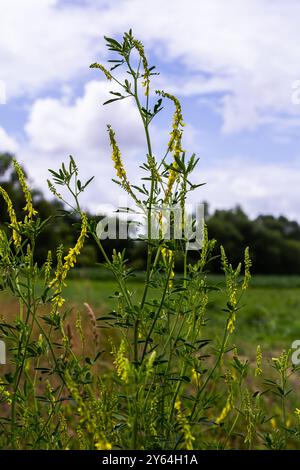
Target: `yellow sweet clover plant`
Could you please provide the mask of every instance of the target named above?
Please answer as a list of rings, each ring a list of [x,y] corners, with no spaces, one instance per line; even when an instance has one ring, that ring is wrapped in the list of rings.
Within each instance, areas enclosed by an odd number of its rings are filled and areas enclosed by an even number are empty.
[[[243,272],[241,263],[234,269],[222,246],[220,250],[220,265],[225,277],[224,282],[215,282],[209,271],[211,261],[215,254],[216,241],[210,239],[204,224],[202,247],[191,255],[187,250],[187,239],[168,239],[160,214],[157,219],[161,224],[158,238],[152,237],[153,211],[167,203],[180,206],[186,218],[186,197],[201,185],[192,182],[192,173],[198,163],[194,154],[189,159],[182,145],[184,126],[183,112],[179,99],[166,91],[153,92],[151,85],[155,69],[150,63],[143,45],[129,30],[121,39],[105,38],[109,50],[113,55],[108,64],[95,63],[90,66],[116,87],[106,105],[125,99],[133,99],[143,125],[145,140],[145,158],[141,168],[144,173],[141,184],[132,184],[125,171],[126,159],[122,157],[114,130],[108,124],[108,135],[117,182],[147,216],[148,235],[141,241],[146,245],[145,268],[139,275],[143,280],[139,289],[133,288],[131,281],[133,273],[125,251],[108,254],[97,234],[97,222],[81,208],[81,195],[93,179],[81,182],[78,168],[73,157],[58,170],[51,170],[52,181],[48,181],[49,189],[80,222],[80,229],[73,245],[66,251],[63,245],[57,247],[56,254],[49,251],[41,267],[35,260],[35,248],[43,224],[34,206],[34,200],[21,166],[14,160],[14,166],[25,201],[25,219],[18,222],[13,202],[4,188],[0,187],[0,193],[8,213],[9,225],[1,227],[0,238],[1,288],[9,291],[19,301],[19,310],[0,324],[10,357],[6,375],[1,373],[0,390],[0,427],[0,447],[11,449],[80,449],[106,450],[119,449],[191,450],[212,448],[275,449],[300,447],[300,411],[290,399],[292,386],[297,369],[291,362],[289,351],[271,360],[271,368],[258,345],[253,362],[238,354],[238,323],[251,277],[251,259],[249,249],[245,250]],[[112,291],[112,308],[96,315],[85,297],[78,305],[69,304],[66,279],[77,264],[87,236],[92,238],[99,249],[105,265],[114,275],[115,285]],[[170,100],[175,106],[166,152],[154,156],[152,148],[151,123],[162,110],[164,100]],[[221,331],[212,337],[210,323],[216,322]],[[208,318],[208,305],[215,316]],[[223,302],[221,310],[216,300]],[[65,190],[58,191],[57,185]]]

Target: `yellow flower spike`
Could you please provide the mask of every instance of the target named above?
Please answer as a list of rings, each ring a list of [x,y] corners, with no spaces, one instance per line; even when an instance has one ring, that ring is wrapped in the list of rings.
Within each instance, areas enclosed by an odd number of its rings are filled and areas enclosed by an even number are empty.
[[[25,198],[26,204],[23,211],[27,212],[29,220],[30,218],[31,220],[35,214],[39,213],[33,208],[32,201],[32,195],[28,187],[26,182],[24,173],[21,167],[18,162],[14,159],[13,160],[13,164],[17,174],[19,182]]]
[[[56,255],[57,259],[57,264],[56,268],[55,275],[54,279],[50,282],[49,287],[53,287],[57,280],[61,280],[63,264],[62,260],[63,252],[63,246],[62,244],[58,246]]]
[[[48,250],[47,258],[44,264],[44,276],[45,284],[47,284],[50,278],[52,267],[52,255],[51,250]]]
[[[178,176],[178,172],[176,170],[178,169],[178,165],[177,162],[174,162],[171,167],[167,183],[167,187],[165,191],[165,202],[168,200],[171,194],[174,183],[175,183]]]
[[[249,248],[248,246],[245,250],[244,259],[245,270],[243,284],[242,283],[242,288],[244,291],[248,287],[251,276],[250,269],[252,265],[252,263],[249,252]]]
[[[115,137],[115,133],[110,125],[107,126],[109,134],[110,144],[112,148],[112,158],[116,172],[117,176],[122,182],[127,181],[127,176],[123,164],[120,150],[117,144]]]
[[[191,428],[188,421],[187,417],[184,414],[181,409],[181,404],[180,400],[177,399],[175,404],[176,416],[177,421],[179,425],[180,426],[184,436],[185,445],[187,450],[193,450],[193,441],[195,441],[195,437],[192,434]]]
[[[122,339],[119,349],[118,349],[114,346],[112,347],[112,351],[111,353],[114,358],[113,362],[115,366],[117,375],[120,377],[123,382],[127,383],[129,382],[130,368],[130,364],[128,359],[125,354],[126,352],[126,346],[124,341]]]
[[[166,248],[162,248],[161,250],[163,261],[167,268],[171,262],[171,270],[169,280],[169,288],[171,288],[172,287],[175,274],[174,273],[174,256],[172,250],[170,250]]]
[[[221,244],[220,248],[221,254],[221,259],[222,267],[225,272],[227,271],[229,266],[227,257],[223,246]]]
[[[112,449],[112,445],[110,443],[103,440],[98,440],[95,444],[96,451],[97,450],[110,450]]]
[[[255,371],[255,376],[259,376],[262,375],[263,371],[262,370],[262,354],[260,345],[257,346],[256,355],[256,361],[257,365]]]
[[[5,201],[7,205],[8,213],[10,221],[13,231],[13,238],[14,244],[17,248],[21,246],[21,237],[17,230],[15,229],[19,227],[19,226],[13,206],[12,202],[7,192],[0,185],[0,193]]]
[[[97,68],[101,70],[105,75],[107,79],[111,81],[112,80],[112,76],[110,72],[101,64],[97,63],[95,63],[90,65],[90,68]]]
[[[81,232],[77,241],[74,247],[69,249],[69,250],[68,254],[64,257],[64,263],[62,271],[62,279],[63,281],[66,277],[70,269],[73,268],[77,261],[77,256],[80,254],[84,244],[84,241],[87,235],[88,225],[87,217],[85,213],[82,213],[81,218],[82,216],[81,231]]]
[[[172,130],[170,133],[170,139],[168,143],[168,147],[169,151],[173,153],[175,157],[179,157],[183,151],[181,142],[183,130],[182,129],[184,125],[183,120],[181,105],[179,101],[175,96],[163,91],[156,90],[156,94],[165,98],[169,99],[173,102],[175,107],[175,111],[173,117],[173,123]],[[165,193],[165,201],[169,198],[174,184],[178,176],[178,171],[177,173],[178,165],[176,161],[175,161],[170,169],[167,185]]]
[[[223,246],[221,244],[220,248],[221,256],[221,265],[226,277],[226,290],[229,301],[232,307],[236,307],[237,303],[237,299],[238,287],[236,280],[237,273],[240,271],[241,266],[240,264],[234,273],[232,267],[229,263]],[[229,321],[229,327],[231,332],[234,330],[235,313],[233,312]]]
[[[80,440],[83,447],[86,448],[86,442],[85,437],[86,431],[91,435],[95,449],[100,450],[111,450],[112,446],[110,442],[108,442],[105,436],[98,428],[97,418],[95,413],[91,409],[90,405],[91,401],[87,398],[83,398],[79,390],[78,384],[73,379],[67,370],[65,373],[65,381],[66,385],[72,396],[77,406],[77,412],[79,415],[79,427],[77,429],[77,434]],[[78,429],[80,430],[78,433]]]
[[[181,105],[177,97],[166,92],[158,90],[156,90],[156,94],[165,98],[169,99],[174,103],[175,107],[175,111],[173,117],[173,126],[172,130],[170,134],[170,139],[168,145],[169,150],[175,154],[173,155],[179,156],[183,151],[181,142],[182,138],[182,134],[184,125]]]
[[[234,376],[229,372],[226,372],[225,377],[225,381],[227,384],[228,390],[228,394],[225,405],[222,410],[221,413],[215,421],[216,425],[222,423],[230,412],[230,411],[234,409],[234,404],[233,387],[233,383],[235,380]]]
[[[230,317],[228,321],[227,327],[227,331],[231,334],[232,334],[235,328],[236,315],[235,312],[232,312]]]
[[[226,403],[221,412],[221,413],[215,421],[216,424],[219,424],[223,422],[234,407],[234,403],[233,396],[232,385],[230,384],[229,388],[229,392],[227,398]]]
[[[294,413],[299,420],[300,420],[300,409],[298,408],[296,408],[294,412]]]
[[[158,182],[162,183],[162,179],[160,174],[156,165],[156,161],[154,156],[153,155],[151,156],[148,155],[148,164],[151,171],[153,175],[154,175]]]
[[[150,355],[148,361],[146,365],[146,376],[147,378],[153,374],[154,370],[154,364],[156,357],[156,351],[153,351]]]
[[[273,418],[270,420],[272,429],[275,430],[277,426],[276,420],[277,419]]]
[[[229,395],[227,398],[226,404],[222,410],[221,414],[219,416],[215,421],[216,424],[219,424],[224,421],[227,416],[232,409],[233,409],[232,402],[232,397]]]
[[[198,388],[200,385],[201,375],[202,374],[194,369],[196,368],[192,368],[192,372],[191,370],[192,376],[192,382],[194,382]]]
[[[149,95],[150,81],[150,73],[147,59],[145,54],[144,47],[142,43],[136,39],[133,39],[132,42],[133,45],[138,52],[141,58],[143,65],[144,70],[144,74],[143,76],[144,80],[141,85],[145,88],[145,95],[147,96]]]
[[[12,397],[11,393],[7,390],[6,389],[3,384],[0,383],[0,397],[2,398],[3,402],[5,402],[9,405],[13,404],[12,403]]]
[[[116,141],[115,137],[115,133],[110,124],[107,127],[109,135],[110,143],[112,150],[112,155],[111,157],[113,161],[117,176],[119,179],[123,188],[125,189],[127,193],[131,195],[137,203],[137,199],[131,188],[130,184],[127,178],[127,176],[122,160],[121,153]]]
[[[57,197],[59,199],[63,201],[62,195],[59,193],[57,191],[55,187],[50,181],[51,180],[47,180],[48,187],[50,191],[51,191],[53,195]]]
[[[61,259],[62,251],[62,247],[59,247],[58,252],[58,261],[54,279],[50,282],[49,287],[57,286],[57,290],[55,292],[56,295],[53,299],[53,301],[57,302],[58,307],[61,307],[65,300],[60,296],[61,292],[61,288],[67,276],[70,269],[76,264],[77,260],[77,256],[80,254],[84,244],[84,241],[87,235],[88,227],[88,222],[86,214],[82,212],[81,217],[81,231],[76,243],[74,247],[70,248],[68,254],[64,258],[64,262],[62,265]]]

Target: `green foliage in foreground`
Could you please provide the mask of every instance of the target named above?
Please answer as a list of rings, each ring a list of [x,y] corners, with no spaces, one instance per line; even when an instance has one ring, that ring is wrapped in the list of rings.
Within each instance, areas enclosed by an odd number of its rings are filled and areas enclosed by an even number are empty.
[[[9,351],[10,363],[1,380],[0,448],[22,449],[149,449],[266,448],[273,449],[300,448],[300,410],[294,408],[293,389],[298,369],[291,364],[290,351],[285,351],[271,359],[271,370],[266,369],[261,348],[257,347],[255,364],[250,363],[234,344],[233,338],[238,339],[237,324],[249,282],[251,262],[248,248],[244,252],[244,260],[234,268],[228,260],[225,250],[221,246],[220,263],[225,276],[222,283],[215,282],[206,274],[215,244],[205,229],[203,246],[194,262],[188,262],[185,238],[179,241],[165,239],[162,225],[159,240],[147,239],[147,264],[141,290],[134,294],[132,290],[132,274],[124,252],[115,251],[111,258],[107,255],[96,233],[95,224],[80,208],[80,195],[88,183],[81,182],[75,161],[71,158],[69,163],[52,172],[53,182],[48,183],[53,193],[62,200],[59,188],[64,185],[73,199],[67,202],[81,222],[80,233],[74,246],[66,254],[63,246],[57,247],[56,254],[49,252],[42,268],[35,263],[36,240],[48,221],[39,218],[22,170],[15,160],[14,164],[26,203],[24,220],[17,219],[13,205],[6,191],[0,187],[0,193],[6,204],[10,221],[9,232],[0,231],[1,286],[18,300],[19,310],[1,322],[0,331]],[[149,66],[142,44],[128,32],[120,43],[113,39],[106,38],[109,49],[117,54],[109,71],[100,64],[92,64],[119,86],[120,91],[113,91],[111,101],[134,99],[144,127],[147,146],[145,162],[142,167],[146,175],[142,187],[132,186],[128,180],[114,132],[109,125],[108,130],[118,183],[148,216],[148,228],[151,228],[151,212],[154,205],[179,204],[184,212],[187,194],[198,186],[191,182],[191,174],[198,161],[193,154],[188,160],[181,146],[183,127],[181,106],[177,98],[159,90],[155,102],[150,99],[150,84],[153,68]],[[97,317],[89,304],[85,304],[90,320],[90,333],[86,328],[80,313],[72,311],[66,300],[68,276],[83,248],[87,236],[94,240],[115,280],[114,300],[115,308]],[[171,100],[175,107],[172,130],[166,154],[157,161],[151,150],[150,124],[162,108],[163,99]],[[219,310],[216,324],[219,333],[213,335],[209,325],[213,320],[209,307],[214,302],[214,312]],[[183,276],[175,276],[175,257],[180,253],[183,260]],[[127,70],[125,82],[111,74],[117,66]],[[73,330],[69,320],[74,312],[76,316]]]

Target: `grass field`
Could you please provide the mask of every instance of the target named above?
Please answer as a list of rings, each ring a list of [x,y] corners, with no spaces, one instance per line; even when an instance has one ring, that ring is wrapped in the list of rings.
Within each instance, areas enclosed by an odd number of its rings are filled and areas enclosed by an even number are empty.
[[[239,348],[240,353],[254,358],[257,344],[260,344],[266,356],[271,356],[280,350],[289,348],[295,339],[300,339],[300,277],[261,276],[257,276],[252,279],[250,287],[245,293],[241,301],[242,308],[239,313],[233,338]],[[116,301],[113,297],[116,292],[116,285],[110,273],[100,269],[98,270],[76,270],[69,281],[64,295],[69,304],[78,309],[83,309],[83,303],[87,302],[91,305],[97,315],[115,307]],[[218,335],[222,330],[225,320],[225,314],[221,311],[225,307],[220,300],[221,295],[211,293],[211,300],[208,306],[207,317],[207,335]],[[3,291],[0,295],[0,313],[6,317],[16,309],[18,305]],[[143,287],[138,274],[128,284],[134,298],[138,298],[142,292]],[[211,275],[211,282],[222,288],[222,277]],[[153,297],[158,294],[153,293]]]
[[[283,348],[288,349],[294,340],[300,338],[300,277],[257,276],[252,279],[250,287],[245,293],[240,304],[244,307],[240,310],[234,335],[238,346],[244,350],[249,348],[253,349],[259,343],[266,352],[273,352]],[[85,301],[92,305],[96,309],[114,308],[115,300],[109,297],[114,295],[116,287],[113,279],[102,273],[91,275],[89,279],[76,276],[70,281],[66,290],[66,295],[72,302],[79,304]],[[220,301],[220,295],[214,294],[208,307],[207,320],[208,331],[216,334],[221,331],[225,320],[222,310],[224,306]],[[143,290],[138,275],[135,280],[130,281],[129,285],[134,296],[138,297]],[[222,288],[223,277],[213,275],[211,281]]]

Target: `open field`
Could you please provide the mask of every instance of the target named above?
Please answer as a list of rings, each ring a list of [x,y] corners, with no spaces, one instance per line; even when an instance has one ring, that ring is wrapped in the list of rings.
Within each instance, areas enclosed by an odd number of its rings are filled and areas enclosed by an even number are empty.
[[[257,276],[252,279],[249,289],[245,292],[241,303],[243,307],[239,313],[236,327],[235,340],[241,349],[254,348],[259,343],[266,352],[276,351],[283,348],[288,349],[294,340],[300,338],[300,277],[276,276]],[[76,278],[77,274],[69,282],[65,293],[67,298],[78,305],[83,302],[87,302],[97,309],[113,308],[115,300],[110,298],[115,292],[116,287],[112,278],[105,277],[105,272],[100,272],[97,280],[97,273],[93,274],[90,279],[86,278]],[[225,306],[221,303],[220,295],[216,294],[209,303],[207,313],[208,331],[216,334],[222,330],[225,320],[222,310]],[[137,278],[128,283],[134,297],[140,297],[143,287],[137,274]],[[223,276],[211,275],[211,282],[222,288]]]
[[[300,338],[300,276],[254,276],[249,289],[245,292],[241,303],[243,307],[239,312],[235,331],[233,335],[234,340],[238,346],[240,352],[252,357],[255,353],[256,347],[259,343],[266,355],[271,355],[281,349],[288,349],[293,341]],[[114,308],[116,300],[112,298],[116,291],[116,285],[110,273],[100,269],[92,270],[77,270],[68,282],[65,292],[65,297],[68,303],[76,308],[83,309],[83,303],[86,302],[92,306],[96,314]],[[206,331],[208,335],[218,335],[224,326],[225,317],[222,311],[224,307],[218,294],[212,295],[207,310],[207,327]],[[3,291],[0,295],[0,313],[5,316],[18,308],[16,303]],[[133,294],[133,298],[140,298],[143,287],[139,274],[129,282],[128,285]],[[211,274],[211,282],[222,288],[223,277]],[[155,297],[157,293],[153,292],[151,296]]]
[[[246,381],[248,389],[255,394],[259,388],[263,392],[262,401],[267,408],[271,410],[269,416],[274,431],[281,421],[281,410],[278,398],[271,394],[263,395],[268,388],[265,379],[277,380],[274,371],[272,357],[279,357],[283,349],[288,350],[294,340],[300,339],[300,277],[269,277],[258,276],[253,278],[250,286],[241,299],[241,308],[237,313],[236,328],[232,335],[231,345],[236,344],[240,360],[249,362],[252,371]],[[95,342],[95,329],[84,303],[88,303],[94,311],[96,317],[102,316],[116,308],[116,284],[110,273],[100,269],[91,270],[75,270],[70,278],[64,291],[65,304],[64,310],[71,311],[65,325],[70,326],[70,344],[75,353],[89,359],[95,357],[96,351],[101,351],[100,359],[92,369],[96,377],[106,377],[112,370],[112,341],[119,343],[120,332],[109,328],[99,329],[96,334],[97,344]],[[208,354],[206,364],[210,367],[213,363],[214,348],[221,342],[221,336],[226,324],[226,314],[223,310],[226,297],[216,290],[210,293],[210,299],[206,312],[206,327],[203,331],[203,339],[212,338],[213,342],[203,354]],[[18,303],[5,292],[0,292],[0,315],[10,322],[18,313]],[[286,422],[289,427],[295,411],[299,406],[298,387],[299,377],[297,373],[291,380],[293,391],[289,395],[289,401],[284,410],[289,417]],[[221,426],[219,438],[224,446],[247,448],[239,436],[245,432],[244,424],[237,423],[235,436],[226,439]],[[143,288],[141,272],[128,281],[128,289],[132,294],[133,302],[139,302]],[[256,364],[256,348],[259,343],[263,354],[264,373],[263,377],[253,377]],[[84,344],[80,339],[80,335],[75,326],[78,311],[80,312],[85,336]],[[224,289],[224,282],[222,276],[209,276],[209,284]],[[298,448],[294,440],[287,439],[287,448]],[[156,289],[151,290],[148,297],[154,299],[160,292]],[[9,372],[11,368],[10,361],[2,368],[3,373]],[[49,307],[42,307],[40,315],[49,315]],[[257,448],[265,448],[262,437],[259,437]],[[226,385],[220,385],[221,396],[226,392]],[[259,433],[263,425],[258,424]],[[107,382],[112,385],[111,378]],[[281,446],[280,441],[276,446]],[[106,324],[101,322],[102,327]]]

